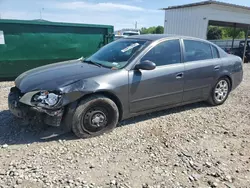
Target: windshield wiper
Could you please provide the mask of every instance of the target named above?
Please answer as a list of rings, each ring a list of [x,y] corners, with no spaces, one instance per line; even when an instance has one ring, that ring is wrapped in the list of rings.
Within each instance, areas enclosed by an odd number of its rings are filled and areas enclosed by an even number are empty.
[[[99,67],[102,67],[102,65],[93,61],[89,60],[82,60],[82,62],[84,62],[95,65]]]

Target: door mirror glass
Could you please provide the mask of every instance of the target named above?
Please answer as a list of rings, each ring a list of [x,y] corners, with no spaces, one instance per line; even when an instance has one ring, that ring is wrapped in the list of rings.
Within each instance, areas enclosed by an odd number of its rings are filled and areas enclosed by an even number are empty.
[[[141,62],[135,66],[135,69],[140,70],[138,69],[145,70],[152,70],[156,68],[156,64],[154,62],[147,60]]]

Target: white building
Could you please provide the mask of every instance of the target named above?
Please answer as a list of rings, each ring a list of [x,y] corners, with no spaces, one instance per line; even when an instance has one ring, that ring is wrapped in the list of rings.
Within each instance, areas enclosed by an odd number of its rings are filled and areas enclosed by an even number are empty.
[[[206,39],[207,35],[207,30],[209,25],[220,26],[227,26],[248,29],[250,24],[250,7],[248,7],[226,3],[215,1],[209,0],[211,1],[204,1],[202,2],[164,8],[165,12],[165,16],[164,33],[169,34],[174,34],[190,36]]]

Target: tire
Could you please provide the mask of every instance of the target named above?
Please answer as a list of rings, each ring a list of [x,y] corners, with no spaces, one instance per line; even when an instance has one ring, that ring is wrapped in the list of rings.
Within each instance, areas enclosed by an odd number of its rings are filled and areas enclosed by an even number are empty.
[[[217,81],[210,94],[208,101],[212,106],[222,105],[227,99],[231,89],[231,84],[228,78],[226,77],[222,77]],[[220,87],[222,83],[226,85],[224,85],[224,89],[222,89],[223,87]],[[220,101],[219,99],[220,97]]]
[[[119,118],[119,111],[115,103],[110,99],[104,96],[100,95],[94,95],[82,100],[79,104],[73,116],[72,126],[72,130],[75,135],[80,138],[88,138],[98,136],[104,133],[110,132],[111,130],[115,128],[118,122]]]

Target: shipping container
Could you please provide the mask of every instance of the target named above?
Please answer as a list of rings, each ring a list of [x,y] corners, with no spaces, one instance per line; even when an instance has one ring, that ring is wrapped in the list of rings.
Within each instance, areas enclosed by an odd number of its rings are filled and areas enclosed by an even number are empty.
[[[113,34],[114,30],[113,26],[107,25],[81,24],[66,23],[52,22],[41,20],[23,21],[25,20],[0,20],[0,79],[7,78],[13,78],[25,71],[33,68],[47,64],[83,57],[87,57],[109,42],[113,41]]]

